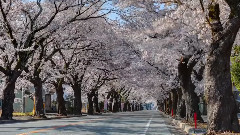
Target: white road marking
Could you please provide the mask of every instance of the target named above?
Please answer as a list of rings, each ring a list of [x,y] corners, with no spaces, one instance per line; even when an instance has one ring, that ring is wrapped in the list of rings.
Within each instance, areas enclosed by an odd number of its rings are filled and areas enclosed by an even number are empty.
[[[145,129],[143,133],[140,135],[146,135],[147,132],[151,123],[153,116],[154,115],[152,115],[147,124],[145,127]]]

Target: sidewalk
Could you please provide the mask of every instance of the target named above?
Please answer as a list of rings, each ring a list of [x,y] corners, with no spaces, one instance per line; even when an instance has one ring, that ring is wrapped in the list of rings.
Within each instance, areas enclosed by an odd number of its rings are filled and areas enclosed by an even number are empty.
[[[178,126],[179,128],[186,132],[187,132],[188,135],[202,135],[206,134],[206,131],[208,131],[204,128],[200,128],[196,129],[188,123],[185,123],[180,120],[174,119],[170,116],[163,113],[163,112],[159,112],[164,116],[170,119],[174,125]],[[202,117],[205,123],[207,122],[207,117],[206,115],[202,115]],[[240,113],[238,113],[238,114],[239,124],[240,122]],[[225,134],[229,134],[229,135],[231,134],[227,133]]]
[[[38,118],[31,116],[21,116],[13,117],[13,120],[0,120],[0,124],[8,124],[15,123],[28,122],[32,121],[45,120],[60,119],[65,118],[78,117],[87,116],[86,114],[80,115],[72,115],[64,116],[60,116],[56,113],[48,113],[50,114],[46,114],[46,117],[48,118]]]
[[[185,123],[180,120],[172,118],[171,116],[167,115],[164,113],[160,111],[161,114],[165,117],[169,118],[172,122],[172,123],[178,127],[182,130],[184,131],[189,135],[202,135],[206,134],[206,129],[200,128],[194,129],[196,128],[192,126],[188,123]],[[204,119],[203,117],[204,121],[206,120],[205,116]]]

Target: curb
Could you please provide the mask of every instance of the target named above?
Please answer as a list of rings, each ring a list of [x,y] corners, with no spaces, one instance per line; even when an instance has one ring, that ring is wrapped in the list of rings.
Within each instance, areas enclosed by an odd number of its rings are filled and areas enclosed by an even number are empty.
[[[161,114],[170,119],[171,119],[172,123],[178,127],[182,130],[184,131],[189,135],[205,135],[207,131],[205,130],[207,129],[196,129],[188,124],[189,123],[185,123],[179,120],[173,119],[171,116],[164,114],[162,111]]]
[[[21,120],[0,120],[0,124],[8,124],[17,123],[30,122],[35,121],[48,120],[61,119],[66,118],[77,117],[88,116],[86,115],[77,115],[73,116],[68,116],[54,117],[50,118],[36,119]]]

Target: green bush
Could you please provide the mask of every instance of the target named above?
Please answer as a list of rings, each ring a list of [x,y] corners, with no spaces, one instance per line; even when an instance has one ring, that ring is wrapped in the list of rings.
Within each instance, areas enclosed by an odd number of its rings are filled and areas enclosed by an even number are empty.
[[[240,52],[240,46],[235,46],[234,49],[233,56],[232,54],[231,61],[231,74],[232,80],[234,83],[237,89],[240,90],[240,54],[239,56]]]

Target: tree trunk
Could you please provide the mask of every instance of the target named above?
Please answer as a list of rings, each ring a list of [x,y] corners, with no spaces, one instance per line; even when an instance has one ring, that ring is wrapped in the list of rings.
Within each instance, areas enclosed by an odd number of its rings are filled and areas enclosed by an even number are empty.
[[[100,113],[99,105],[98,98],[98,91],[96,91],[94,95],[93,102],[94,100],[94,104],[96,108],[96,112]]]
[[[131,105],[132,109],[132,111],[135,111],[135,106],[134,101]]]
[[[121,109],[121,98],[119,94],[118,96],[118,100],[117,101],[118,105],[117,108],[118,113],[119,112],[123,111]]]
[[[236,0],[237,1],[228,1],[228,3],[231,8],[231,13],[227,22],[224,28],[223,27],[220,20],[220,13],[219,4],[215,2],[211,3],[210,7],[209,16],[212,26],[212,42],[206,58],[205,75],[205,93],[207,105],[208,123],[208,132],[214,131],[221,132],[226,131],[230,131],[239,132],[239,124],[237,116],[237,109],[236,102],[233,95],[232,90],[232,86],[230,70],[230,59],[232,47],[235,41],[235,39],[240,27],[240,8],[239,6],[240,2]]]
[[[172,107],[171,106],[173,113],[173,115],[176,115],[177,105],[178,98],[177,95],[177,91],[176,90],[172,90],[171,93],[171,95]]]
[[[114,99],[113,97],[114,103],[113,108],[113,112],[118,112],[119,110],[119,97],[117,92],[114,93]]]
[[[140,105],[140,111],[143,110],[143,106],[141,102]]]
[[[197,115],[197,120],[203,122],[199,108],[199,98],[195,92],[195,87],[191,80],[191,76],[192,70],[196,63],[192,64],[191,62],[191,67],[189,63],[190,57],[185,57],[183,58],[182,58],[178,66],[178,71],[179,75],[180,85],[182,91],[183,97],[185,101],[186,109],[186,117],[185,117],[187,121],[194,121],[194,113],[198,114]]]
[[[164,101],[164,109],[163,110],[165,114],[167,110],[167,99],[164,99],[163,103]]]
[[[35,116],[44,117],[45,114],[44,113],[43,103],[42,92],[43,88],[42,90],[42,80],[38,77],[34,78],[31,82],[34,84],[35,94],[35,98],[36,112]]]
[[[131,111],[131,105],[128,101],[128,106],[127,104],[128,108],[128,111]]]
[[[164,108],[164,106],[163,101],[158,100],[157,102],[158,108],[158,110],[163,112]]]
[[[63,97],[64,94],[63,87],[62,87],[64,79],[62,78],[60,79],[58,79],[56,84],[55,85],[57,97],[58,109],[58,114],[66,116],[67,114],[65,106],[65,101]]]
[[[118,96],[117,103],[117,112],[121,112],[121,103],[120,96]]]
[[[194,113],[198,114],[197,115],[197,120],[200,120],[198,121],[203,122],[199,108],[199,98],[196,94],[195,92],[193,93],[187,93],[185,94],[186,98],[185,96],[186,101],[185,99],[186,103],[185,101],[186,105],[186,120],[188,121],[192,121],[193,123],[194,119]]]
[[[111,112],[118,112],[118,103],[114,98],[115,101],[113,105],[113,111]]]
[[[74,114],[77,115],[82,115],[82,111],[81,113],[82,107],[81,92],[81,86],[75,83],[72,87],[74,92]]]
[[[168,106],[168,114],[171,114],[172,108],[173,110],[172,105],[172,100],[171,93],[169,93],[168,104],[169,108]]]
[[[88,109],[88,113],[89,115],[93,115],[94,114],[93,103],[93,99],[92,101],[93,94],[91,93],[89,93],[87,94],[88,98],[87,96],[88,100],[89,108]]]
[[[7,77],[5,81],[6,81],[5,86],[3,90],[2,107],[2,112],[1,119],[10,120],[11,120],[13,115],[12,114],[14,110],[13,109],[13,105],[15,97],[14,91],[15,89],[15,84],[18,77],[20,76],[21,72],[15,71],[13,71],[12,74],[11,74],[8,76]]]
[[[166,100],[165,98],[165,102],[166,106],[165,104],[166,108],[165,106],[165,112],[166,114],[170,114],[170,106],[171,108],[170,103],[170,99],[168,97]]]
[[[127,110],[127,106],[128,106],[127,102],[124,102],[123,112],[126,112]]]
[[[205,81],[206,81],[205,85],[207,106],[208,122],[209,130],[220,131],[239,131],[239,127],[237,115],[237,109],[236,102],[233,95],[232,90],[232,85],[230,71],[230,57],[231,49],[227,49],[229,50],[222,50],[222,52],[218,54],[219,53],[208,54],[206,67],[205,74]]]
[[[177,91],[178,97],[177,106],[176,115],[180,117],[181,118],[185,118],[186,114],[186,109],[185,102],[182,96],[182,92],[179,88]]]
[[[113,102],[113,98],[111,96],[109,99],[108,109],[111,113],[113,111],[113,107],[112,106]]]
[[[14,76],[16,75],[12,75],[7,77],[5,86],[3,90],[2,108],[2,112],[1,119],[7,120],[11,120],[13,116],[12,114],[13,112],[13,105],[15,97],[14,91],[15,89],[15,85],[17,77]]]

